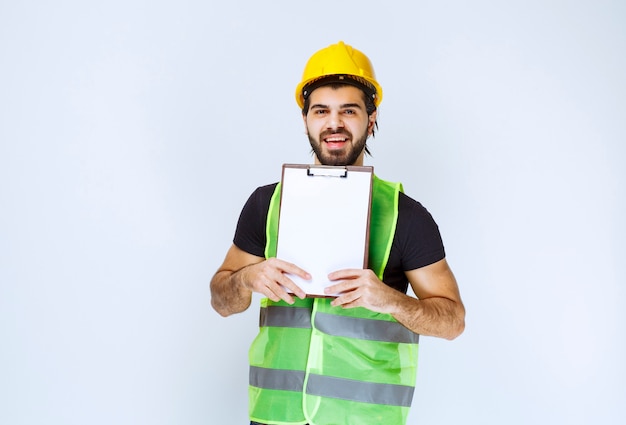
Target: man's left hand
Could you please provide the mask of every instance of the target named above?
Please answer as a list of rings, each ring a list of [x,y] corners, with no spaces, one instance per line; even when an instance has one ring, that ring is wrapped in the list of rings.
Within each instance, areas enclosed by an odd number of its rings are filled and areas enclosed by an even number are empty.
[[[328,275],[329,280],[338,282],[324,289],[327,295],[340,294],[331,304],[333,306],[342,306],[343,308],[364,307],[370,310],[380,313],[391,313],[392,309],[393,301],[400,293],[382,282],[371,269],[344,269],[332,273]]]

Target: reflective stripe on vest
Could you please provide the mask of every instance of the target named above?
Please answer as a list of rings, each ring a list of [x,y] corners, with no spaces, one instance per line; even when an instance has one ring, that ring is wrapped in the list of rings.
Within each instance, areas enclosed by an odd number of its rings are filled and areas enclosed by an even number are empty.
[[[293,305],[264,298],[261,302],[260,331],[250,349],[250,418],[255,421],[288,424],[373,423],[405,423],[414,392],[418,336],[393,319],[390,315],[375,313],[363,308],[346,309],[331,307],[329,299],[321,298],[296,299]],[[397,198],[402,186],[382,181],[375,176],[370,227],[369,267],[382,279],[393,239],[397,217]],[[275,256],[280,188],[279,183],[272,197],[266,225],[267,242],[265,254],[267,258]]]
[[[272,369],[251,366],[249,377],[250,385],[260,388],[279,390],[295,391],[302,392],[305,376],[305,371],[284,370]]]
[[[310,394],[369,403],[404,406],[410,407],[415,388],[408,386],[367,382],[310,374],[307,383],[306,392]],[[301,392],[303,388],[305,377],[305,371],[281,370],[272,369],[250,366],[250,385],[260,388]]]
[[[399,323],[379,320],[372,320],[365,323],[359,318],[322,313],[318,313],[315,318],[315,328],[329,335],[388,342],[409,343],[418,344],[420,335],[414,333]],[[311,328],[311,309],[306,307],[291,307],[275,305],[261,308],[259,327],[270,326],[300,328]]]
[[[260,311],[260,321],[259,326],[262,327],[270,326],[279,327],[306,328],[311,328],[311,309],[306,307],[290,307],[274,305],[275,306],[262,307]]]
[[[376,404],[400,406],[410,407],[414,391],[414,387],[390,384],[374,383],[310,374],[307,384],[306,393],[321,396]]]
[[[319,330],[329,335],[362,339],[375,341],[392,342],[418,343],[419,335],[412,332],[402,325],[396,322],[376,321],[371,321],[365,325],[361,323],[361,319],[318,313],[315,319],[315,327]]]

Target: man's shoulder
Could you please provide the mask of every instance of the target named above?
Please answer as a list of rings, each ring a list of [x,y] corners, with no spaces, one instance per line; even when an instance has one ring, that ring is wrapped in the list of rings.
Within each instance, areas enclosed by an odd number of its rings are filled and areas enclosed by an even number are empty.
[[[419,205],[421,206],[422,204],[411,196],[409,195],[404,192],[399,192],[399,203],[406,205]]]
[[[432,221],[433,218],[430,212],[421,202],[402,192],[400,192],[398,202],[398,211],[400,220],[408,219],[409,220]]]
[[[252,197],[256,198],[261,201],[267,199],[268,203],[273,194],[278,183],[273,183],[257,187],[254,191],[251,196]]]
[[[275,182],[273,183],[261,186],[260,186],[255,190],[258,191],[260,193],[268,193],[272,194],[278,184],[278,182]]]
[[[399,204],[400,207],[411,208],[424,208],[424,207],[421,202],[420,202],[411,196],[405,193],[406,192],[401,192],[400,191],[398,200]]]

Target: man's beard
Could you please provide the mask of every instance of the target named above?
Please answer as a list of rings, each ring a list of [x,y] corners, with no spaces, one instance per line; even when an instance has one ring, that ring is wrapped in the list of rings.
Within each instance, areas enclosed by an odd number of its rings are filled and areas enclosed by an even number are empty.
[[[353,165],[359,157],[365,148],[368,136],[367,131],[360,139],[355,140],[350,132],[346,130],[336,131],[325,131],[320,134],[318,141],[308,133],[307,133],[312,150],[322,165],[339,166]],[[336,134],[345,135],[354,143],[347,147],[349,150],[334,151],[324,152],[322,149],[323,139],[328,136]]]

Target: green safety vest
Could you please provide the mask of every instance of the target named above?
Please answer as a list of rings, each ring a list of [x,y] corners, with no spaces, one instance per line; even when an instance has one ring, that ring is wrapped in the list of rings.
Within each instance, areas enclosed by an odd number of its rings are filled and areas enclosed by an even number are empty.
[[[376,313],[364,308],[351,308],[331,307],[329,298],[315,298],[297,299],[293,305],[264,298],[261,302],[260,330],[250,349],[249,411],[251,420],[268,424],[353,425],[405,424],[415,387],[419,336],[396,321],[391,315]],[[398,193],[403,190],[401,185],[384,181],[374,176],[370,224],[369,266],[381,280],[390,252],[398,216]],[[266,258],[275,257],[277,237],[280,191],[279,183],[271,199],[267,222]]]

